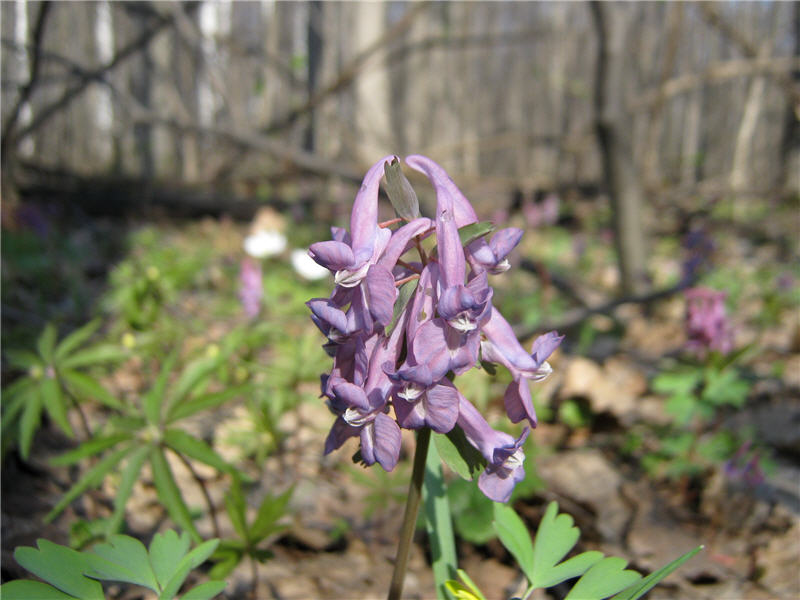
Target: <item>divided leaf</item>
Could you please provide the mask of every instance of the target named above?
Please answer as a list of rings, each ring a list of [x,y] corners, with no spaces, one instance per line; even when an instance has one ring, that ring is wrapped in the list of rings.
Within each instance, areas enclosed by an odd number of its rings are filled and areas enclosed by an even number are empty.
[[[189,550],[191,541],[189,536],[185,531],[179,536],[175,530],[167,530],[165,533],[156,533],[150,543],[149,552],[151,565],[160,588],[165,587],[176,571],[179,563]]]
[[[494,517],[493,526],[498,536],[503,544],[515,558],[518,564],[525,574],[529,581],[533,582],[535,577],[534,562],[534,547],[524,522],[509,505],[494,502]]]
[[[550,502],[538,529],[534,543],[533,564],[529,577],[531,584],[535,587],[550,587],[570,578],[578,576],[602,559],[602,554],[598,552],[585,552],[560,564],[558,564],[575,545],[580,535],[579,529],[575,526],[572,517],[566,514],[558,514],[558,506],[557,502]]]
[[[109,543],[102,543],[94,546],[90,552],[84,553],[91,569],[86,572],[89,576],[106,580],[126,582],[143,586],[157,592],[159,587],[154,573],[153,573],[146,548],[139,540],[125,535],[112,535]]]
[[[595,564],[579,579],[564,600],[602,600],[626,588],[641,579],[641,575],[635,571],[623,569],[627,564],[627,560],[617,557],[606,557]]]
[[[37,544],[38,548],[26,547],[18,547],[13,554],[17,562],[24,568],[68,595],[81,599],[92,600],[101,600],[105,597],[100,583],[83,575],[88,568],[86,557],[82,554],[67,547],[59,545],[44,539],[38,539]]]

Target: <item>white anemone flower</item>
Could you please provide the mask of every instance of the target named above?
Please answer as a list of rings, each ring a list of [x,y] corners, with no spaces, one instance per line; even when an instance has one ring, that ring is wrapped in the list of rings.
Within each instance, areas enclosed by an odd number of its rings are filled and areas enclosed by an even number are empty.
[[[263,258],[276,255],[282,253],[286,247],[287,243],[287,239],[282,233],[275,231],[260,230],[246,237],[243,244],[245,252],[253,258]]]
[[[315,262],[309,255],[307,250],[299,249],[294,249],[291,254],[291,263],[294,269],[299,275],[308,280],[317,280],[322,279],[329,275],[330,271]]]

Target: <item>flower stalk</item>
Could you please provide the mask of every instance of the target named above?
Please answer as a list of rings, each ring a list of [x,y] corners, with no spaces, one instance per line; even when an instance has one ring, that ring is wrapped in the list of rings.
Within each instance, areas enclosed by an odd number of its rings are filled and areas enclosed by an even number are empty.
[[[418,430],[412,473],[400,536],[396,558],[388,595],[388,600],[400,600],[411,546],[416,526],[417,518],[422,495],[422,490],[425,472],[425,466],[431,435],[431,429],[426,427]]]

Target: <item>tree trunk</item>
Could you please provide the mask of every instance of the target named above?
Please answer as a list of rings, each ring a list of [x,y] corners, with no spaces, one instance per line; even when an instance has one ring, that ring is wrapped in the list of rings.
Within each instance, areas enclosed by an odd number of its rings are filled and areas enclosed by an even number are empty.
[[[624,100],[624,62],[627,28],[622,11],[630,8],[593,1],[590,5],[598,43],[594,93],[595,127],[601,154],[604,183],[611,200],[615,238],[620,274],[622,292],[628,294],[639,294],[646,288],[645,254],[645,243],[641,217],[642,189],[633,154],[630,123],[623,112]]]

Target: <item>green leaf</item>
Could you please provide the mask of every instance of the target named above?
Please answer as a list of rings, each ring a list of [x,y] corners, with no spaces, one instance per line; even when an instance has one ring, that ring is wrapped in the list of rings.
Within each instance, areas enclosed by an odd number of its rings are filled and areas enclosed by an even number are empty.
[[[71,370],[63,370],[59,373],[65,381],[74,388],[78,397],[92,400],[96,400],[111,408],[122,412],[126,412],[127,408],[98,382],[94,379],[83,373]]]
[[[174,349],[164,362],[157,378],[152,388],[143,396],[143,409],[146,417],[149,423],[156,425],[160,424],[161,420],[161,407],[165,401],[166,391],[170,375],[178,359],[178,350]]]
[[[484,544],[495,538],[496,534],[492,526],[493,510],[493,502],[482,493],[474,482],[467,481],[460,478],[456,478],[448,483],[447,493],[455,528],[461,538],[473,544]]]
[[[197,542],[202,539],[194,525],[189,510],[186,505],[162,450],[154,448],[150,455],[150,461],[153,472],[154,481],[158,496],[172,519]]]
[[[217,551],[212,558],[217,561],[213,567],[209,570],[208,575],[213,579],[225,579],[236,567],[240,562],[244,555],[242,550],[231,550]]]
[[[5,583],[0,587],[0,597],[4,600],[75,600],[74,596],[66,594],[48,584],[37,581],[29,580],[16,580]]]
[[[572,517],[566,514],[558,514],[558,504],[551,501],[540,524],[534,542],[533,566],[530,572],[525,571],[533,587],[551,587],[567,579],[577,576],[602,559],[602,554],[598,552],[585,552],[562,563],[558,564],[575,545],[580,535],[579,529],[574,526]]]
[[[236,474],[238,470],[223,459],[209,446],[201,440],[179,429],[167,429],[164,433],[163,438],[164,442],[174,451],[204,463],[222,472],[232,474]]]
[[[441,600],[448,600],[445,582],[455,577],[457,570],[457,560],[452,521],[441,464],[441,460],[436,449],[436,445],[432,443],[429,447],[426,461],[423,492],[424,496],[423,512],[430,544],[437,598]]]
[[[94,332],[98,329],[101,323],[101,319],[97,318],[72,332],[63,339],[57,346],[54,354],[56,361],[64,358],[90,338]]]
[[[66,466],[74,464],[85,458],[99,453],[118,444],[130,438],[130,434],[121,433],[108,436],[91,438],[74,449],[52,459],[50,462],[53,466]]]
[[[49,377],[45,377],[42,381],[39,389],[42,396],[42,402],[49,415],[68,437],[73,437],[74,435],[67,416],[67,411],[62,397],[60,388],[55,378]]]
[[[407,221],[412,221],[420,216],[419,203],[417,196],[410,183],[403,173],[399,160],[395,156],[391,162],[388,161],[384,163],[384,169],[386,184],[386,191],[391,203],[395,210],[398,216]]]
[[[54,323],[48,323],[37,340],[37,350],[44,361],[49,364],[53,363],[54,351],[57,335],[57,329]]]
[[[213,357],[204,357],[191,362],[185,367],[169,395],[168,406],[166,413],[170,414],[175,406],[177,406],[191,394],[196,389],[207,381],[209,377],[218,367],[224,359],[225,355],[221,350],[219,354]]]
[[[162,533],[155,534],[151,541],[149,548],[150,563],[156,577],[160,589],[164,588],[175,574],[180,562],[189,550],[191,542],[189,535],[185,532],[179,536],[174,530],[168,530]]]
[[[209,600],[223,591],[227,584],[225,581],[208,581],[193,588],[183,595],[180,600]]]
[[[74,484],[57,504],[44,518],[45,522],[49,522],[53,519],[76,498],[87,490],[100,484],[107,473],[117,465],[127,454],[133,450],[133,446],[129,446],[119,449],[109,454],[89,469],[78,482]]]
[[[275,525],[278,520],[286,514],[286,508],[293,492],[293,488],[290,488],[281,495],[274,497],[268,494],[262,502],[255,518],[250,528],[249,539],[256,543],[275,532],[280,531],[283,527]]]
[[[201,544],[180,560],[173,576],[164,588],[159,596],[159,600],[173,600],[191,570],[197,567],[210,557],[218,545],[219,540],[214,539]]]
[[[477,239],[494,231],[495,227],[493,223],[487,221],[474,223],[462,227],[458,230],[460,241],[462,246],[465,246]]]
[[[44,368],[42,358],[36,354],[32,352],[24,350],[6,350],[5,354],[10,366],[17,369],[24,370],[29,370],[34,367]]]
[[[499,538],[508,551],[512,554],[530,582],[534,580],[534,547],[526,526],[522,520],[510,506],[499,503],[493,503],[494,516],[493,527]]]
[[[128,458],[127,463],[122,471],[119,486],[114,497],[114,510],[108,521],[106,530],[107,534],[117,533],[124,518],[125,512],[125,507],[133,489],[134,484],[138,478],[144,463],[147,459],[152,449],[148,444],[135,449]]]
[[[37,542],[38,549],[30,547],[18,547],[13,554],[17,562],[24,568],[65,593],[78,598],[89,600],[101,600],[105,597],[100,583],[83,575],[88,566],[85,556],[74,550],[54,543],[41,538]]]
[[[667,565],[645,577],[617,594],[610,600],[636,600],[649,591],[662,580],[703,549],[705,547],[701,545],[679,557]]]
[[[433,437],[439,455],[452,471],[464,479],[471,480],[485,468],[486,461],[477,449],[468,442],[466,436],[461,428],[457,426],[445,435],[433,433]]]
[[[4,395],[2,399],[2,419],[0,419],[2,427],[2,434],[0,438],[5,435],[8,435],[8,431],[14,426],[18,425],[17,418],[26,406],[28,398],[22,393],[9,397]]]
[[[84,553],[91,568],[85,573],[92,577],[106,580],[126,582],[146,587],[156,592],[160,591],[155,575],[151,567],[146,547],[138,540],[126,535],[112,535],[108,543],[102,543],[94,546],[90,552]]]
[[[628,587],[641,579],[641,575],[635,571],[623,569],[627,564],[627,560],[617,557],[606,557],[596,563],[579,579],[564,600],[602,600]]]
[[[59,367],[63,369],[75,369],[110,362],[116,362],[127,358],[128,353],[125,349],[113,344],[104,344],[95,346],[74,353],[60,361]]]
[[[33,392],[29,397],[29,400],[25,407],[20,420],[20,438],[19,442],[21,457],[27,461],[34,435],[39,426],[42,408],[42,398],[38,385]]]
[[[710,370],[706,371],[706,384],[702,393],[702,398],[704,401],[717,406],[724,405],[731,405],[738,408],[742,407],[746,400],[749,392],[750,386],[747,382],[739,378],[735,372],[729,370],[721,372]]]
[[[394,330],[401,316],[405,310],[408,303],[413,296],[418,286],[418,279],[414,279],[401,285],[398,293],[398,297],[394,305],[393,316],[390,324],[386,331],[386,335],[389,337]]]
[[[231,487],[224,497],[224,503],[233,527],[237,534],[244,540],[249,540],[246,519],[246,502],[242,490],[240,481],[238,477],[234,477]]]
[[[669,395],[676,394],[689,395],[693,393],[696,387],[701,380],[702,374],[699,370],[693,369],[691,370],[683,370],[675,372],[669,372],[660,374],[653,379],[652,384],[652,389],[658,393]]]
[[[698,405],[696,398],[692,395],[679,394],[670,397],[665,406],[665,411],[675,418],[676,424],[681,426],[687,424],[695,413]]]
[[[211,410],[227,402],[231,399],[245,394],[253,390],[253,384],[244,385],[226,389],[219,392],[201,395],[173,407],[167,417],[167,424],[171,424],[178,420],[188,417],[202,411]]]

